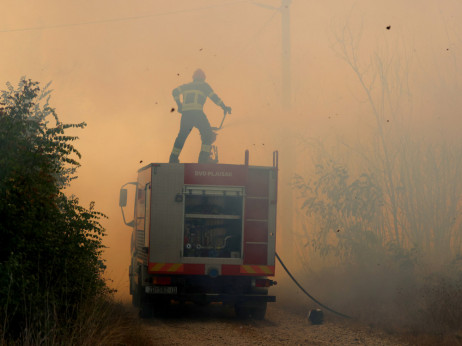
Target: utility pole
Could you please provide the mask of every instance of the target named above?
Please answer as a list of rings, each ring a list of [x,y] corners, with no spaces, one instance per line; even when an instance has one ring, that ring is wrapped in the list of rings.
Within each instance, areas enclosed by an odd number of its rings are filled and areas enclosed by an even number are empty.
[[[281,151],[284,155],[283,159],[285,169],[281,169],[280,181],[281,185],[280,201],[280,205],[284,205],[284,209],[280,213],[280,217],[278,223],[285,229],[284,236],[279,238],[281,248],[289,252],[293,250],[294,244],[294,234],[293,229],[294,225],[293,214],[294,203],[292,190],[290,186],[291,177],[296,164],[296,160],[293,148],[293,138],[285,139],[285,135],[288,133],[287,122],[279,128],[277,137],[284,139],[281,143]],[[264,4],[253,2],[253,4],[267,9],[280,11],[281,15],[281,96],[282,113],[287,116],[291,107],[292,100],[291,89],[291,53],[290,30],[290,7],[292,0],[281,0],[281,4],[279,8]],[[295,262],[295,256],[291,256],[291,261]]]
[[[291,62],[290,64],[291,56],[290,27],[290,5],[292,0],[282,0],[280,10],[281,14],[282,34],[282,100],[282,104],[283,108],[290,108],[291,104]]]
[[[282,81],[281,86],[282,90],[281,94],[282,96],[281,103],[283,108],[287,109],[291,107],[291,67],[290,69],[291,61],[291,55],[290,32],[290,7],[292,0],[281,0],[281,5],[279,8],[264,4],[255,2],[253,4],[260,7],[272,10],[278,10],[281,14],[281,39],[282,54],[281,58],[282,74]]]

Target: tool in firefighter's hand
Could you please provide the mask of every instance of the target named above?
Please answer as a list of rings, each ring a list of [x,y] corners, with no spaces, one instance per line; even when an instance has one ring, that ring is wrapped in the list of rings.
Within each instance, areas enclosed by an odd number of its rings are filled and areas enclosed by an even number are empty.
[[[219,127],[212,127],[212,130],[216,131],[221,129],[222,127],[227,114],[231,114],[231,109],[232,111],[231,107],[225,107],[224,110],[224,115],[221,122]]]
[[[218,149],[216,145],[212,145],[210,154],[209,159],[209,163],[218,163],[219,158],[218,157]]]
[[[218,149],[216,145],[212,145],[209,159],[209,163],[218,163]],[[224,115],[221,122],[219,127],[211,127],[213,131],[217,131],[221,129],[222,127],[227,114],[231,114],[231,107],[229,107],[225,106],[223,110],[224,110]]]

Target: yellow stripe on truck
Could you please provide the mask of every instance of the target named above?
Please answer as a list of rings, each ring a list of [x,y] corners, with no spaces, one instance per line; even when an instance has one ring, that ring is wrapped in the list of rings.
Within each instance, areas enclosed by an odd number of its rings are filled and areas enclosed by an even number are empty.
[[[264,273],[268,274],[272,274],[272,272],[271,268],[270,268],[267,266],[261,266],[261,270],[262,269]]]
[[[253,266],[247,265],[242,265],[241,268],[241,272],[249,273],[253,274],[257,272],[251,267]]]
[[[151,271],[159,271],[163,268],[164,264],[165,263],[158,263],[154,264],[151,268]]]
[[[273,267],[264,265],[241,265],[240,268],[240,273],[253,274],[265,274],[270,275],[274,274],[273,269]]]
[[[183,272],[184,270],[184,265],[181,263],[151,263],[149,266],[149,272]]]
[[[179,271],[183,271],[182,265],[181,263],[177,263],[172,265],[171,266],[168,270],[170,272],[175,272],[180,270],[178,269],[182,269]]]

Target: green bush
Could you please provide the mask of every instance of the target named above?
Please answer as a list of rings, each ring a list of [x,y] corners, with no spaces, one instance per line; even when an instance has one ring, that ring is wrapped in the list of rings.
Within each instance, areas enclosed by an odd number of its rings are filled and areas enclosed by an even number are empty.
[[[65,196],[63,190],[75,176],[75,170],[79,165],[77,160],[80,156],[73,143],[78,137],[66,135],[65,130],[72,128],[83,128],[86,124],[64,124],[59,121],[54,109],[49,106],[50,89],[48,84],[42,91],[37,82],[22,78],[16,89],[10,83],[0,97],[0,334],[4,340],[15,340],[35,329],[37,339],[57,328],[63,327],[76,316],[79,306],[90,297],[106,293],[107,289],[102,276],[104,265],[101,258],[104,230],[98,220],[106,216],[94,210],[93,203],[88,209],[80,206],[77,198]],[[51,126],[50,121],[54,121],[55,125]]]

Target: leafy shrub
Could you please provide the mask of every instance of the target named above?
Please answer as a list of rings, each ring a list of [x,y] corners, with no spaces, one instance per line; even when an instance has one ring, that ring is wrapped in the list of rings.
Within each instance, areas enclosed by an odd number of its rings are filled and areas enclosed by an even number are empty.
[[[79,165],[77,160],[81,156],[72,143],[78,138],[64,134],[68,128],[84,128],[85,124],[64,124],[60,122],[53,108],[49,106],[50,89],[48,85],[41,89],[38,83],[22,78],[16,89],[8,83],[0,98],[0,327],[4,339],[16,339],[34,328],[44,335],[57,327],[57,321],[73,320],[81,303],[89,298],[108,292],[102,276],[104,265],[101,258],[104,230],[99,221],[104,215],[94,210],[93,203],[88,209],[80,206],[77,198],[65,196],[63,190],[75,176],[75,170]],[[50,121],[54,121],[55,125],[51,126]]]
[[[381,171],[372,169],[377,166],[373,164],[367,167],[349,165],[328,156],[321,145],[315,148],[322,154],[315,158],[315,166],[311,175],[295,175],[291,184],[298,193],[301,213],[298,249],[302,261],[311,271],[308,286],[329,305],[369,323],[382,326],[391,331],[400,331],[451,335],[460,331],[462,319],[462,268],[460,264],[460,188],[455,174],[461,161],[455,150],[444,150],[438,153],[442,146],[434,148],[433,152],[416,149],[412,160],[405,155],[397,157],[395,164],[396,197],[398,237],[395,237],[394,219],[390,201],[391,197],[384,179],[380,179]],[[315,262],[323,264],[321,270],[313,270]],[[428,168],[419,174],[420,167],[438,167],[432,171]],[[403,153],[408,154],[410,147],[403,147]],[[446,179],[434,179],[445,174]],[[429,152],[437,155],[430,157]]]

